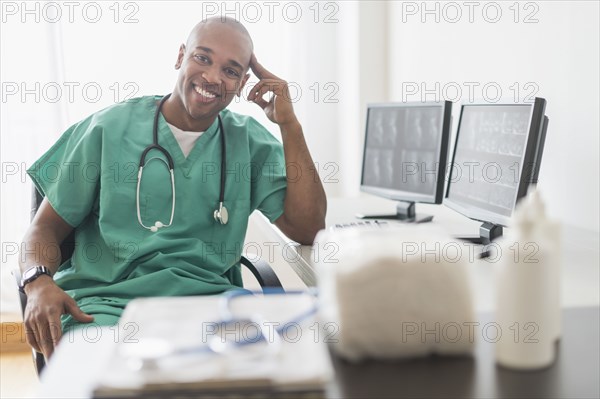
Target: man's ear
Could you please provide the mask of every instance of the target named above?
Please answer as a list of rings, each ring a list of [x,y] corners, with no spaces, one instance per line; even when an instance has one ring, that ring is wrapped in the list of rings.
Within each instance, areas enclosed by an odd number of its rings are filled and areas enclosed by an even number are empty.
[[[185,53],[186,49],[185,44],[181,44],[178,55],[177,61],[175,65],[175,69],[177,70],[181,67]]]
[[[241,92],[248,80],[250,76],[250,74],[246,74],[242,80],[238,89],[238,91],[236,95],[239,97],[241,97]]]

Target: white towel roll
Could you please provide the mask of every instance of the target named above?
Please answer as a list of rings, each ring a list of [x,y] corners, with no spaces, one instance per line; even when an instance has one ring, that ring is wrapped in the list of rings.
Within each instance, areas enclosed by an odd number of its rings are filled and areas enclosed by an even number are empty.
[[[396,358],[422,356],[434,353],[443,355],[470,354],[473,350],[475,338],[475,319],[470,286],[466,265],[468,258],[465,245],[456,242],[435,228],[411,226],[412,228],[368,229],[350,229],[320,232],[315,242],[313,259],[317,270],[322,320],[334,324],[336,331],[332,348],[342,357],[355,361],[367,358]]]

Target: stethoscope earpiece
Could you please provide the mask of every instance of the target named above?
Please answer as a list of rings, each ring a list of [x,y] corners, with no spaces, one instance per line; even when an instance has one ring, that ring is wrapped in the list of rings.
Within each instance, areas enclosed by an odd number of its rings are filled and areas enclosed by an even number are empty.
[[[150,227],[150,229],[152,232],[156,232],[161,228],[166,226],[162,223],[163,222],[158,221],[156,221],[154,225]]]

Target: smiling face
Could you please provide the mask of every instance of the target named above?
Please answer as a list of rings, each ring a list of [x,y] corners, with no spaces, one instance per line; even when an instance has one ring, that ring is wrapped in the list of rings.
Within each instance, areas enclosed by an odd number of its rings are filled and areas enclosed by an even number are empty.
[[[240,94],[243,87],[249,77],[247,73],[253,49],[252,42],[247,32],[238,22],[231,20],[222,21],[217,18],[201,22],[192,31],[186,45],[181,45],[176,65],[179,74],[176,86],[165,110],[165,115],[169,121],[182,129],[198,131],[204,130],[210,126],[220,111],[227,107],[236,95]]]

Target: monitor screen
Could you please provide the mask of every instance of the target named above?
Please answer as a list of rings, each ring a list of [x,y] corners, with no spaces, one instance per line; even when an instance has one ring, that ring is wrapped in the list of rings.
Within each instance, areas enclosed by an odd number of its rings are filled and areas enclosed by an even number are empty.
[[[443,196],[444,175],[450,124],[451,102],[444,103],[392,104],[373,104],[368,107],[361,185],[361,190],[391,199],[418,202],[441,203]]]
[[[545,99],[536,99],[536,104],[474,104],[462,106],[451,168],[447,179],[449,180],[446,204],[469,217],[478,220],[503,225],[507,225],[518,199],[525,195],[528,186],[532,181],[533,165],[544,117]]]

